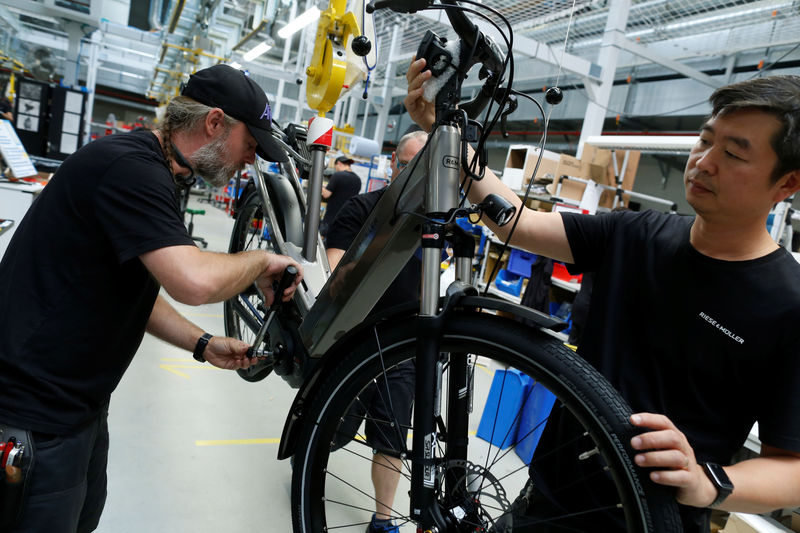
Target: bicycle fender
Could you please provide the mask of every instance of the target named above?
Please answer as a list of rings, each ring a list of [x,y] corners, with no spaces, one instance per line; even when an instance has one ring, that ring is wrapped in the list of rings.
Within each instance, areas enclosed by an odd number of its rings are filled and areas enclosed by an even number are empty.
[[[274,209],[277,221],[285,237],[285,242],[291,242],[302,248],[303,242],[303,215],[304,210],[298,196],[298,192],[292,185],[289,179],[280,174],[265,172],[263,174],[270,202]],[[235,203],[234,213],[242,207],[249,195],[258,193],[258,189],[252,177],[242,187],[242,191]]]
[[[291,242],[296,245],[302,247],[303,243],[303,210],[295,190],[287,177],[276,173],[268,172],[263,174],[273,207],[280,226],[283,232],[285,242]]]
[[[293,455],[296,447],[297,435],[304,422],[306,400],[314,397],[322,382],[321,377],[329,375],[338,364],[340,359],[349,353],[347,345],[351,338],[358,338],[358,332],[374,323],[384,320],[396,321],[417,314],[420,303],[411,301],[388,309],[375,315],[373,319],[356,328],[340,339],[318,363],[301,385],[286,418],[278,450],[278,459],[286,459]],[[465,295],[460,297],[454,307],[460,308],[479,309],[505,312],[531,320],[540,328],[558,332],[568,325],[564,322],[536,310],[503,300],[487,296]]]
[[[560,331],[566,328],[568,324],[560,319],[553,317],[538,310],[534,309],[501,299],[485,296],[463,296],[458,302],[458,307],[477,308],[510,313],[519,317],[528,319],[534,322],[537,327],[554,331]]]

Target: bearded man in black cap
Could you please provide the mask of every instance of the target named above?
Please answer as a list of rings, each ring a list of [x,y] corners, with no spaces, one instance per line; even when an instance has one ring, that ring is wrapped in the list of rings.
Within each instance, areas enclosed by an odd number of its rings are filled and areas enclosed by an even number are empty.
[[[161,287],[178,302],[194,305],[227,300],[256,282],[268,298],[290,298],[302,276],[281,295],[272,295],[272,285],[289,265],[300,266],[292,259],[258,250],[229,255],[198,250],[185,228],[175,192],[197,173],[213,184],[221,184],[258,155],[276,162],[286,158],[270,135],[271,115],[268,99],[258,85],[240,71],[222,64],[196,72],[167,108],[162,128],[155,131],[138,131],[104,137],[85,146],[66,159],[21,222],[0,264],[0,411],[0,440],[5,442],[12,436],[26,445],[22,463],[22,503],[6,510],[11,498],[1,497],[0,530],[18,532],[87,532],[96,529],[105,502],[108,443],[107,412],[109,399],[147,332],[191,352],[197,359],[225,369],[245,368],[257,362],[247,356],[248,345],[236,339],[209,335],[181,315],[158,293]]]

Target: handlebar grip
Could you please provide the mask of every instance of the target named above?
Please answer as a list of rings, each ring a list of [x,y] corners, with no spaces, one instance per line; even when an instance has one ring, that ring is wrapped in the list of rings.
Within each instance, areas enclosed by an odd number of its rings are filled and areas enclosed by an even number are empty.
[[[293,283],[298,273],[297,267],[290,265],[286,267],[283,273],[275,291],[275,303],[281,302],[283,292]]]

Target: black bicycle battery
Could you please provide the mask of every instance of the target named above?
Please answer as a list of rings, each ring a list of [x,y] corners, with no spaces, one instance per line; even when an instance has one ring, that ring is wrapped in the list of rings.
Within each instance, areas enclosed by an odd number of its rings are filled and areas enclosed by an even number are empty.
[[[25,499],[34,462],[34,447],[32,437],[29,431],[0,424],[0,531],[15,525],[21,517]]]

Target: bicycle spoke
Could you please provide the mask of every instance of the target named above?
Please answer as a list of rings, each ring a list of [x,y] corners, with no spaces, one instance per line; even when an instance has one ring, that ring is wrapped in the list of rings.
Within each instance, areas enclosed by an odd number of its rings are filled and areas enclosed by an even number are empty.
[[[328,470],[328,475],[341,482],[353,489],[357,492],[369,498],[376,503],[381,503],[376,498],[364,491],[358,488],[353,484],[348,482],[337,475],[332,473]],[[397,513],[396,509],[389,508],[393,513]],[[326,502],[331,501],[326,498]],[[405,516],[403,515],[397,515],[400,516]]]

